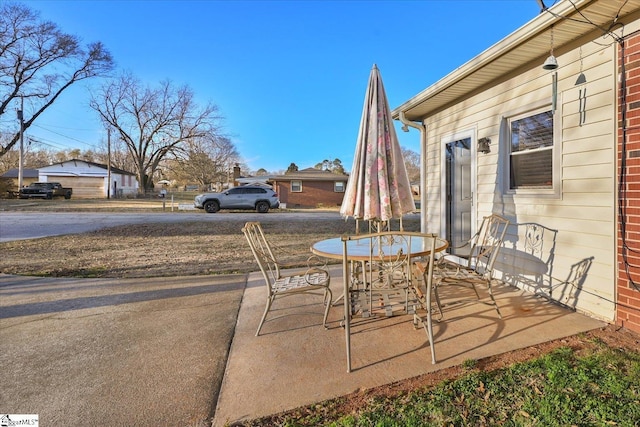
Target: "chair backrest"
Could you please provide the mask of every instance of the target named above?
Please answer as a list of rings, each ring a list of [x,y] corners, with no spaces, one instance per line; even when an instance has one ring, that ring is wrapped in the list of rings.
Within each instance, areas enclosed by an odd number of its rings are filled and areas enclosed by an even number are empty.
[[[472,238],[470,255],[468,259],[469,267],[474,268],[477,273],[492,277],[494,264],[504,240],[505,235],[510,222],[506,219],[493,213],[492,215],[484,217],[478,233]]]
[[[280,267],[266,238],[260,223],[258,222],[246,222],[242,230],[248,243],[268,286],[280,278]]]

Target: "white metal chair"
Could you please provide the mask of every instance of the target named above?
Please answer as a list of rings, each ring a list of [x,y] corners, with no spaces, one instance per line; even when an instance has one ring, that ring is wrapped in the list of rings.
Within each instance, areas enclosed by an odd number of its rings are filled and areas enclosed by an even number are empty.
[[[415,293],[418,301],[420,301],[425,314],[421,316],[417,313],[413,313],[414,328],[421,322],[428,336],[431,352],[432,360],[432,364],[436,364],[435,347],[432,323],[432,310],[433,308],[431,299],[433,292],[433,276],[435,261],[436,239],[438,235],[432,234],[432,244],[430,254],[422,260],[413,262],[416,269],[417,276],[422,278],[422,281],[417,281],[413,284],[412,289]],[[420,288],[420,284],[424,285],[424,290]]]
[[[440,258],[435,265],[434,275],[435,279],[433,287],[441,319],[443,318],[442,305],[439,292],[440,288],[449,285],[457,285],[469,287],[475,292],[477,302],[493,306],[501,319],[502,316],[492,291],[492,283],[494,279],[494,264],[502,244],[510,221],[498,215],[494,214],[483,218],[481,226],[477,233],[465,244],[453,249],[458,249],[469,246],[470,250],[468,257],[461,263],[457,260],[453,260],[449,254]],[[475,285],[486,285],[490,301],[482,301]],[[470,300],[458,300],[453,303],[465,302]]]
[[[285,274],[281,271],[282,267],[278,262],[267,240],[259,222],[247,222],[242,230],[263,275],[267,289],[267,300],[264,312],[255,335],[258,336],[275,299],[281,297],[304,293],[311,293],[318,294],[319,292],[323,295],[325,308],[324,312],[323,325],[327,329],[326,322],[331,304],[332,296],[330,288],[330,274],[314,255],[307,260],[307,270],[303,273]]]

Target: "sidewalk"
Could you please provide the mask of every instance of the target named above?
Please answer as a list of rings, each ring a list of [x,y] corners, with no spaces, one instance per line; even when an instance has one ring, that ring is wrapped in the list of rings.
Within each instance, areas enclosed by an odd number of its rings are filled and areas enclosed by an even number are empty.
[[[39,414],[40,425],[60,425],[208,426],[212,417],[247,275],[203,276],[135,279],[85,279],[12,276],[0,274],[0,341],[4,350],[0,353],[2,372],[0,392],[0,413]]]
[[[478,303],[448,310],[446,322],[434,324],[435,346],[438,363],[432,366],[427,337],[423,329],[413,329],[410,316],[399,316],[387,319],[363,322],[353,328],[352,343],[353,373],[346,373],[344,330],[339,325],[343,310],[342,305],[331,308],[329,330],[322,328],[321,297],[298,296],[276,301],[276,314],[297,313],[286,317],[266,322],[259,337],[254,336],[264,306],[266,294],[261,276],[253,272],[248,278],[214,418],[214,426],[265,416],[347,394],[359,390],[387,384],[462,363],[466,360],[482,358],[603,327],[604,323],[553,304],[512,287],[496,287],[495,294],[503,315],[500,321],[493,308]],[[341,267],[335,266],[332,272],[332,288],[335,297],[342,293]]]

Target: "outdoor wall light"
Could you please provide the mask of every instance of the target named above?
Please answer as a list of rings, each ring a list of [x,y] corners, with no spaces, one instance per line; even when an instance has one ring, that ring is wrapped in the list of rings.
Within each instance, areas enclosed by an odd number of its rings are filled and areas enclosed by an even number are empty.
[[[483,137],[478,140],[478,151],[485,154],[490,153],[490,147],[491,139],[487,137]]]
[[[547,59],[544,63],[542,68],[546,70],[554,70],[558,68],[558,63],[556,58],[552,55],[547,58]]]

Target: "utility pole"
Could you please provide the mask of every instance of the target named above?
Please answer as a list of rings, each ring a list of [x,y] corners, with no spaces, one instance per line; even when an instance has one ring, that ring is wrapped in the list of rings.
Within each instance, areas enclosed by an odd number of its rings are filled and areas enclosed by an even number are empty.
[[[23,98],[21,95],[21,103],[20,110],[17,111],[17,115],[20,122],[20,138],[19,157],[18,180],[18,192],[23,186],[23,167],[24,159],[23,161],[24,153],[24,128],[23,105]]]
[[[108,155],[108,163],[107,167],[108,173],[108,182],[107,195],[107,199],[110,199],[111,185],[112,187],[111,178],[111,151],[110,130],[110,126],[107,130]]]

